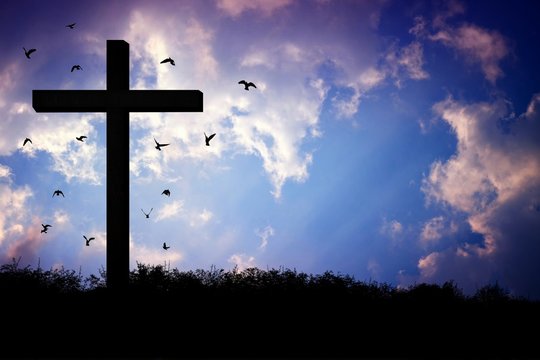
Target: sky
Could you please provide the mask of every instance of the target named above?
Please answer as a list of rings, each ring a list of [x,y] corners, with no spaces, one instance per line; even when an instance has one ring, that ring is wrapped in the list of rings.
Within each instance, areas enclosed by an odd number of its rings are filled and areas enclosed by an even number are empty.
[[[106,40],[120,39],[130,43],[130,89],[199,89],[204,95],[203,113],[130,113],[130,263],[163,264],[181,270],[204,269],[287,268],[319,275],[326,271],[354,276],[355,280],[385,282],[400,288],[423,282],[440,284],[452,280],[468,294],[489,283],[498,283],[517,296],[540,299],[540,50],[539,4],[534,1],[349,1],[345,0],[67,1],[1,1],[0,5],[0,263],[20,259],[20,266],[75,269],[84,275],[95,274],[105,267],[106,241],[105,113],[37,113],[32,107],[32,89],[106,89]],[[256,83],[248,92],[237,82],[243,79]],[[153,138],[170,145],[157,152]],[[217,133],[206,147],[204,134]],[[27,59],[22,47],[37,49]],[[86,247],[83,235],[96,238]],[[176,65],[159,63],[168,56]],[[59,188],[66,197],[51,196]],[[43,234],[41,224],[53,225]],[[21,145],[27,136],[33,143]],[[71,72],[76,63],[83,69]],[[74,137],[86,135],[84,143]],[[171,249],[161,249],[165,240]]]

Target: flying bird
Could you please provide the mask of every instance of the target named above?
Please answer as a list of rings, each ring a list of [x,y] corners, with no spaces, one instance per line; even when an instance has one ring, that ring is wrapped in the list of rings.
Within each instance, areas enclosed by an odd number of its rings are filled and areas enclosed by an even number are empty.
[[[168,189],[166,189],[160,194],[168,196],[170,197],[170,190]]]
[[[255,84],[252,82],[247,82],[244,80],[240,80],[238,84],[243,84],[245,88],[245,90],[249,90],[250,85],[251,86],[255,88],[257,88]]]
[[[82,67],[79,65],[73,65],[71,69],[71,73],[72,72],[76,69],[77,70],[82,70]]]
[[[210,135],[211,136],[207,136],[205,132],[204,134],[205,136],[205,140],[206,146],[210,146],[210,143],[209,143],[212,138],[216,135],[215,133]]]
[[[25,146],[28,142],[32,144],[32,140],[31,139],[27,137],[23,142],[23,146]]]
[[[62,191],[60,190],[55,190],[53,193],[53,198],[55,195],[58,196],[63,195],[61,196],[65,197]]]
[[[161,64],[165,63],[169,63],[174,66],[175,64],[174,60],[171,58],[169,57],[165,59],[160,62]]]
[[[88,137],[83,135],[82,136],[76,137],[76,140],[83,142],[84,142],[84,138],[85,139]]]
[[[155,148],[160,151],[161,151],[161,147],[167,146],[170,144],[159,144],[155,138],[154,139],[156,144]]]
[[[77,23],[74,23],[66,25],[66,27],[71,28],[69,29],[74,29],[74,28],[76,24]]]
[[[164,250],[168,250],[170,247],[171,246],[167,246],[165,241],[163,244],[163,248]]]
[[[37,50],[35,48],[27,50],[23,47],[23,49],[27,58],[29,59],[31,58],[30,55],[31,54]]]
[[[150,211],[149,212],[149,213],[145,213],[143,209],[141,207],[141,210],[146,217],[147,218],[149,218],[149,216],[153,209],[152,207]]]
[[[95,239],[94,237],[88,238],[84,235],[83,234],[83,238],[84,238],[86,242],[86,246],[90,246],[90,241],[94,240]]]
[[[41,224],[43,228],[41,231],[41,233],[47,233],[49,227],[52,227],[52,225],[46,224],[47,225]]]

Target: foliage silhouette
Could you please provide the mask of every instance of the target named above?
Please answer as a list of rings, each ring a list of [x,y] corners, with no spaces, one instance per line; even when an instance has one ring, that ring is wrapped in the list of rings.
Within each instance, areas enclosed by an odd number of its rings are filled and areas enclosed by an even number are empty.
[[[509,291],[498,284],[489,284],[479,288],[473,296],[466,296],[454,281],[448,281],[442,285],[421,283],[405,288],[397,288],[387,283],[357,281],[351,276],[327,271],[322,274],[309,274],[292,269],[283,268],[263,270],[255,267],[245,269],[241,271],[236,267],[229,271],[212,266],[209,270],[200,269],[184,271],[162,265],[149,265],[138,262],[136,268],[130,271],[130,291],[137,293],[160,294],[174,296],[205,296],[209,295],[230,296],[244,296],[248,295],[267,296],[303,296],[316,297],[353,298],[358,301],[380,303],[411,304],[438,303],[453,304],[474,303],[478,304],[505,303],[537,303],[539,302],[511,296]],[[19,266],[20,260],[13,258],[11,263],[0,266],[0,288],[4,291],[23,292],[27,291],[54,294],[65,294],[103,292],[106,288],[106,270],[101,268],[98,275],[83,277],[80,271],[68,270],[64,268],[45,270],[39,266],[35,269]]]
[[[32,336],[35,346],[20,348],[9,357],[80,357],[80,338],[95,336],[94,329],[99,329],[100,341],[85,349],[84,356],[95,357],[274,357],[385,357],[425,355],[425,350],[414,345],[420,339],[440,349],[445,356],[463,356],[464,351],[472,356],[500,356],[504,350],[512,350],[514,355],[540,355],[534,341],[535,334],[527,329],[540,321],[540,302],[514,297],[497,283],[480,287],[475,294],[468,296],[452,281],[442,284],[416,284],[407,288],[398,288],[386,283],[356,281],[353,277],[329,271],[316,275],[285,268],[263,270],[258,268],[224,270],[213,266],[208,270],[200,269],[183,271],[164,265],[150,265],[139,263],[130,273],[130,286],[126,291],[119,293],[106,288],[106,270],[101,268],[98,275],[82,276],[81,271],[19,267],[20,258],[0,267],[0,290],[4,297],[3,306],[19,316],[5,342],[15,341],[19,332],[28,333],[28,323],[46,324],[47,331]],[[497,347],[476,346],[478,334],[491,338]],[[53,343],[58,343],[61,338],[63,347],[49,347]],[[164,333],[173,340],[163,343]]]

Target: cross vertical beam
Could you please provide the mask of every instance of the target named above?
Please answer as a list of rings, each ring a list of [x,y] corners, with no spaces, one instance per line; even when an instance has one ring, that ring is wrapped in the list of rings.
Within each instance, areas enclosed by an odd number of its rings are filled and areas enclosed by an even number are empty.
[[[107,146],[106,166],[108,174],[115,174],[115,176],[107,176],[106,184],[107,240],[106,268],[107,280],[107,287],[115,289],[122,288],[129,283],[129,229],[130,225],[129,214],[130,205],[129,178],[129,126],[129,112],[117,109],[107,112],[106,140]],[[126,136],[119,136],[119,134],[126,134]]]
[[[129,188],[129,113],[127,109],[107,109],[106,133],[107,159],[106,164],[107,174],[115,174],[115,176],[107,176],[106,186],[107,238],[106,272],[107,276],[107,286],[112,289],[121,289],[129,283],[129,229],[130,225],[129,216],[130,203]],[[117,92],[129,91],[129,44],[122,40],[108,40],[106,60],[107,68],[107,91]]]

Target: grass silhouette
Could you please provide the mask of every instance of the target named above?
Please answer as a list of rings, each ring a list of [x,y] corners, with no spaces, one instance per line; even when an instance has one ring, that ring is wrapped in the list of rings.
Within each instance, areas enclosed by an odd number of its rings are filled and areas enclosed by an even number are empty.
[[[4,298],[3,307],[17,316],[4,337],[6,345],[24,336],[34,345],[21,348],[8,347],[3,352],[11,357],[176,357],[202,358],[305,357],[309,358],[424,356],[498,356],[509,353],[513,356],[540,354],[534,345],[537,336],[527,328],[538,328],[540,303],[514,296],[497,284],[487,284],[470,296],[465,296],[456,283],[432,284],[418,284],[402,290],[386,283],[356,281],[352,276],[327,272],[315,275],[284,268],[264,270],[253,268],[227,271],[216,268],[181,271],[164,266],[139,264],[130,274],[130,288],[120,294],[105,288],[106,271],[85,278],[74,270],[20,267],[15,260],[0,267],[0,290]],[[427,352],[426,343],[439,350],[435,353]],[[489,340],[488,347],[479,337]]]

